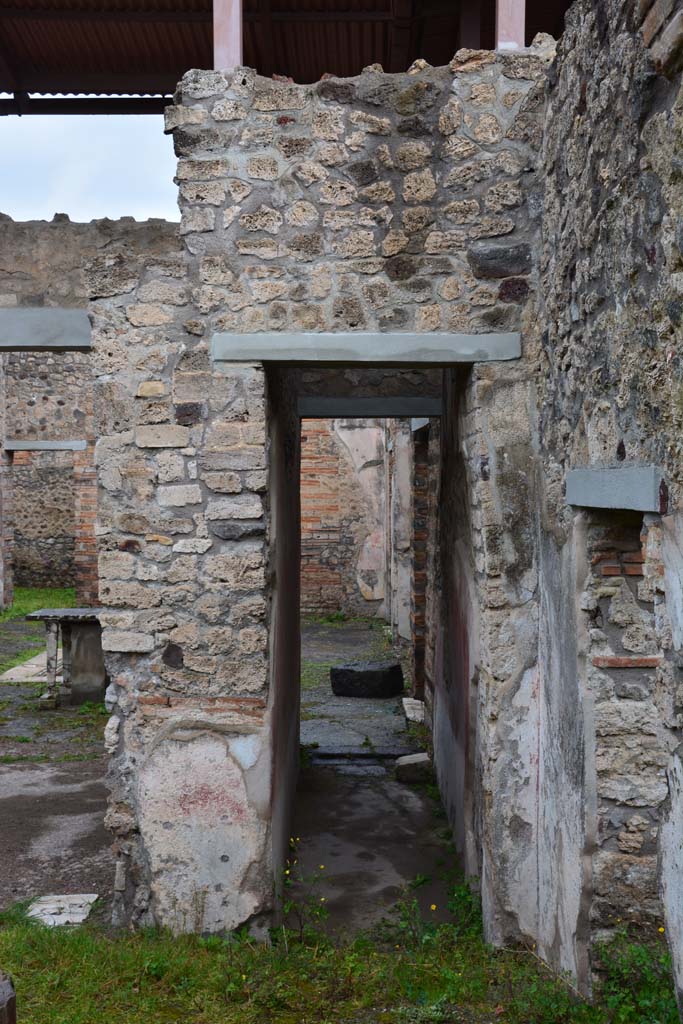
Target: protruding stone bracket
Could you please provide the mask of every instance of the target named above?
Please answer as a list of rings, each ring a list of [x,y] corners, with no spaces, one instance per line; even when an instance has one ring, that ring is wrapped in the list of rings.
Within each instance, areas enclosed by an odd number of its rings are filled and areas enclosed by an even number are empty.
[[[358,364],[381,366],[445,366],[457,364],[519,359],[521,355],[521,336],[518,332],[477,334],[439,333],[418,334],[414,333],[326,332],[317,333],[283,332],[244,334],[219,332],[212,336],[211,349],[214,362],[244,362],[253,363],[272,362],[288,364],[327,363],[341,366]]]
[[[568,504],[581,507],[654,512],[665,515],[668,505],[668,488],[661,470],[653,465],[624,465],[617,467],[587,467],[570,470],[566,477],[566,499]]]
[[[71,309],[51,307],[16,308],[0,309],[0,351],[88,351],[92,348],[91,337],[91,326],[85,309]]]
[[[442,400],[438,397],[393,396],[389,397],[299,397],[298,402],[298,413],[300,418],[328,418],[332,419],[343,418],[389,418],[440,417],[442,413]]]

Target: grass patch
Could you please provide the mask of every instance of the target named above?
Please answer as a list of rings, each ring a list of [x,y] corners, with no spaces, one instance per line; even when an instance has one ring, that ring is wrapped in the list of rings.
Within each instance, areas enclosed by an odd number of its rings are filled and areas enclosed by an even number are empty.
[[[323,663],[316,661],[302,659],[301,664],[301,690],[308,690],[315,689],[329,684],[329,673],[333,663]]]
[[[116,1019],[131,1024],[167,1024],[180,1020],[201,1024],[487,1024],[494,1020],[512,1024],[670,1024],[678,1022],[667,951],[663,942],[635,942],[624,932],[598,953],[601,976],[594,1005],[587,1004],[528,949],[493,950],[482,941],[479,902],[466,886],[457,886],[449,903],[453,922],[436,926],[421,920],[415,899],[406,897],[386,924],[349,942],[336,943],[307,925],[300,936],[282,929],[274,931],[272,945],[256,943],[243,934],[229,938],[188,936],[174,937],[162,931],[110,934],[93,924],[75,928],[48,929],[26,919],[20,907],[0,917],[0,965],[14,976],[22,1018],[34,1024],[104,1024]]]
[[[44,763],[50,760],[49,756],[44,754],[37,754],[33,755],[4,755],[0,756],[0,764],[9,765],[23,763]]]
[[[76,603],[75,588],[28,588],[16,587],[14,593],[13,605],[0,612],[0,622],[24,618],[28,614],[46,608],[60,608],[75,607]]]
[[[74,607],[76,603],[75,588],[28,588],[16,587],[14,594],[14,600],[12,605],[0,612],[0,623],[26,619],[26,615],[44,608],[51,607],[55,608]],[[5,672],[22,664],[44,651],[45,647],[42,623],[26,623],[26,633],[24,645],[20,651],[0,658],[0,674]],[[0,628],[0,649],[4,640],[16,644],[18,638],[16,633],[4,632]]]

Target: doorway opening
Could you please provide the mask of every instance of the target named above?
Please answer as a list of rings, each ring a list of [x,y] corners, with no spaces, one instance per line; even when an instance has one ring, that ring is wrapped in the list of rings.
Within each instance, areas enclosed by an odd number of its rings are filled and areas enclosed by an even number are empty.
[[[302,417],[300,422],[301,658],[300,732],[301,760],[293,821],[295,873],[300,889],[313,888],[325,908],[329,930],[351,932],[377,925],[397,904],[416,899],[423,915],[434,920],[447,916],[447,886],[456,864],[430,768],[400,760],[431,751],[429,732],[424,720],[424,662],[428,577],[435,559],[437,536],[435,489],[429,487],[428,447],[435,453],[440,427],[438,417]],[[398,671],[404,680],[401,693],[372,677],[366,687],[364,672]],[[361,683],[351,697],[341,675],[350,665]],[[385,696],[369,696],[376,685]]]

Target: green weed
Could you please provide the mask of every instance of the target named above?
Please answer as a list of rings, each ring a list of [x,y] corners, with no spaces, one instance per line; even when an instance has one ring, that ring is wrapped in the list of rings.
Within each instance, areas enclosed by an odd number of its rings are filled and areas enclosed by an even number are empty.
[[[162,931],[109,933],[92,923],[78,928],[49,929],[26,919],[20,906],[0,916],[0,966],[14,976],[22,1018],[34,1024],[106,1024],[115,1019],[131,1024],[169,1024],[180,1020],[201,1024],[489,1024],[494,1020],[507,1024],[674,1024],[678,1020],[664,941],[636,942],[625,933],[597,951],[600,976],[593,1005],[582,999],[565,980],[552,973],[529,948],[493,950],[482,941],[477,896],[461,882],[451,894],[452,922],[440,925],[421,921],[413,901],[405,900],[381,933],[363,934],[350,941],[335,941],[318,931],[317,906],[303,912],[304,924],[273,931],[271,944],[254,942],[244,931],[229,937],[174,936]],[[315,901],[315,886],[307,897]],[[285,900],[294,891],[285,887]]]

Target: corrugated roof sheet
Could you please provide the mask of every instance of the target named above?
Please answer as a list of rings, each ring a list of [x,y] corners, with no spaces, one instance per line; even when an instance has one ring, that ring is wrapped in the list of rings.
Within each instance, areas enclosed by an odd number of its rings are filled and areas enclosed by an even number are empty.
[[[0,92],[131,94],[170,94],[183,73],[191,67],[212,67],[212,0],[0,0]],[[458,46],[459,5],[451,0],[244,0],[244,31],[245,63],[268,75],[275,73],[291,76],[297,82],[316,81],[326,72],[341,76],[358,74],[365,65],[379,61],[387,70],[404,70],[418,56],[436,65],[446,63]],[[557,32],[569,0],[528,0],[529,24]],[[494,0],[480,4],[484,46],[492,46]]]

